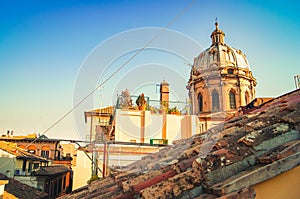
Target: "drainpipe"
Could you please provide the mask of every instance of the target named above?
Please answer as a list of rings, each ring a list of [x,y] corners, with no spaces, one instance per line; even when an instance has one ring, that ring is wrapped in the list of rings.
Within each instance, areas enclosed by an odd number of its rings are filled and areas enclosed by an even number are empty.
[[[162,139],[164,139],[165,140],[167,136],[166,135],[167,121],[167,116],[164,110],[163,115],[163,122],[162,126],[163,124],[162,131]]]
[[[103,176],[102,174],[103,178],[106,177],[106,142],[104,142],[104,146],[103,157],[103,165],[102,172]]]
[[[146,111],[142,110],[141,121],[141,126],[140,139],[140,143],[144,143],[145,131],[145,112]]]

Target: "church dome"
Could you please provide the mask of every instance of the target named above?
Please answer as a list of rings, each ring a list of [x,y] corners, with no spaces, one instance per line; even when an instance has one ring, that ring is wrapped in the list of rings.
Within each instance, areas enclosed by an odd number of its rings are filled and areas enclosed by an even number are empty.
[[[245,69],[250,70],[249,64],[245,54],[243,54],[241,50],[236,49],[225,44],[224,38],[225,36],[224,32],[218,28],[218,24],[216,21],[215,26],[216,24],[216,29],[212,32],[211,36],[212,40],[212,45],[207,49],[202,52],[201,52],[199,56],[195,58],[194,63],[194,68],[198,70],[204,70],[216,67],[229,67]]]
[[[187,86],[191,103],[191,112],[199,117],[200,121],[199,126],[201,131],[206,130],[222,122],[226,119],[236,114],[240,106],[245,106],[255,99],[256,90],[255,92],[256,81],[251,72],[247,58],[241,51],[225,44],[225,33],[218,28],[218,23],[215,23],[216,27],[214,31],[211,34],[212,43],[210,47],[202,52],[194,59],[194,63],[190,75]]]

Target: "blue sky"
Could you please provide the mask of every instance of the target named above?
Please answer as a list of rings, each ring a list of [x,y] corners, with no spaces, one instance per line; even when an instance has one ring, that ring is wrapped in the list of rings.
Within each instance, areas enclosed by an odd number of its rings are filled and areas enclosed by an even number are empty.
[[[91,1],[61,1],[57,0],[33,1],[8,1],[1,0],[0,5],[0,90],[1,94],[0,103],[0,133],[5,134],[7,129],[14,130],[17,134],[38,133],[42,132],[65,113],[73,106],[73,97],[74,89],[80,69],[87,58],[96,47],[118,34],[137,28],[154,27],[164,27],[191,2],[182,0],[170,1]],[[228,45],[240,49],[246,54],[253,73],[257,80],[257,96],[277,96],[294,89],[293,76],[300,73],[299,47],[300,17],[300,5],[297,0],[275,1],[205,1],[197,0],[188,11],[172,24],[169,28],[191,38],[203,48],[209,47],[211,42],[210,35],[214,28],[215,17],[218,17],[219,26],[226,34],[225,41]],[[151,52],[147,54],[141,54],[117,76],[122,77],[136,66],[153,62],[166,65],[181,74],[184,79],[188,74],[189,68],[184,65],[184,61],[167,53]],[[72,114],[46,134],[50,137],[77,138],[76,127]],[[96,91],[94,107],[103,106],[113,103],[110,96],[116,90],[109,81],[102,90]],[[184,100],[186,92],[184,85],[172,87],[172,79],[169,86],[180,96],[180,100]],[[133,53],[122,56],[112,64],[112,70],[117,67]],[[153,84],[157,83],[164,78],[168,79],[167,74],[158,72]],[[107,49],[107,53],[123,47],[124,43],[119,43]],[[127,80],[128,85],[136,80],[132,79]],[[155,96],[155,88],[153,92],[150,96]],[[139,92],[143,89],[134,88]]]

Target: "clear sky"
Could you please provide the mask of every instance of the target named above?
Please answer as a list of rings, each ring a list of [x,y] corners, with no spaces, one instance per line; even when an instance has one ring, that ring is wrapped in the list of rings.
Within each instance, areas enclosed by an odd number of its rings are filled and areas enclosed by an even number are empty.
[[[145,32],[139,32],[135,39],[128,40],[116,43],[116,35],[130,32],[131,36],[135,34],[135,29],[143,30],[164,27],[178,15],[190,2],[186,0],[155,1],[151,0],[113,1],[99,1],[94,0],[80,1],[74,0],[70,1],[50,0],[37,1],[0,0],[0,7],[0,116],[0,133],[5,134],[7,130],[14,130],[16,134],[39,133],[43,132],[65,113],[72,108],[78,80],[85,62],[89,59],[89,55],[96,51],[97,47],[104,49],[105,53],[111,54],[138,41],[146,44],[151,36],[140,36]],[[290,0],[250,1],[225,1],[221,0],[211,1],[198,0],[179,18],[169,27],[170,35],[172,31],[195,42],[204,49],[211,45],[210,35],[214,28],[215,17],[218,18],[219,26],[226,34],[225,41],[228,45],[240,49],[246,54],[253,73],[257,80],[257,96],[262,97],[276,96],[295,89],[293,76],[300,73],[300,11],[300,2]],[[93,108],[113,104],[113,96],[129,86],[133,93],[144,92],[155,99],[155,85],[165,78],[179,100],[186,100],[185,84],[177,85],[175,80],[178,74],[184,81],[188,80],[189,68],[184,63],[193,63],[193,57],[197,56],[201,51],[186,57],[191,60],[185,60],[176,55],[163,51],[147,49],[147,53],[139,55],[133,61],[118,74],[117,79],[108,82],[92,96],[94,100]],[[51,137],[78,138],[73,113],[45,135]],[[110,69],[105,66],[98,66],[108,75],[136,51],[130,51],[126,54],[120,54],[110,65]],[[146,72],[139,72],[137,68],[145,70],[150,63],[155,63],[152,69],[153,74]],[[151,77],[152,83],[148,78],[143,85],[142,80],[147,76]],[[186,49],[188,42],[178,45]],[[104,46],[106,41],[114,43],[110,46]],[[170,71],[175,71],[172,77],[168,77]],[[87,82],[91,80],[87,73],[85,77]],[[158,65],[167,70],[157,70]],[[102,81],[102,77],[98,77],[98,83]],[[84,119],[83,112],[78,115]]]

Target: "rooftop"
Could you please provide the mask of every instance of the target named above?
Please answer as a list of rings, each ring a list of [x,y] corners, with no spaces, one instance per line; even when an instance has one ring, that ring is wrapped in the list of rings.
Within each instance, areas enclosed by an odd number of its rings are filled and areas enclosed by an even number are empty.
[[[47,137],[43,135],[38,138],[36,138],[28,136],[12,136],[2,135],[1,137],[0,135],[0,140],[12,142],[22,141],[25,142],[30,142],[34,141],[35,142],[53,142],[55,143],[60,141],[62,139],[48,138]]]
[[[22,159],[26,159],[42,161],[48,161],[48,160],[37,155],[30,153],[23,149],[19,147],[14,143],[2,141],[0,141],[0,149],[1,149],[11,154],[16,156],[18,158]]]
[[[36,171],[35,175],[38,176],[44,176],[53,175],[57,175],[68,172],[69,171],[71,170],[66,166],[64,165],[52,165],[50,166],[42,166]]]
[[[8,194],[7,193],[8,198],[15,198],[10,196],[12,195],[16,197],[16,198],[23,199],[29,199],[27,198],[34,199],[44,199],[48,198],[48,194],[44,192],[38,190],[28,185],[22,183],[18,181],[11,178],[9,178],[4,175],[0,173],[0,180],[9,180],[9,183],[5,185],[5,190]]]
[[[237,116],[209,130],[204,134],[194,136],[190,138],[177,141],[173,146],[169,146],[130,165],[124,170],[117,172],[106,178],[92,182],[90,185],[63,197],[64,198],[140,198],[215,198],[223,196],[227,198],[252,198],[256,195],[252,186],[295,168],[300,165],[300,89],[294,91],[269,101],[249,111],[245,114]]]

